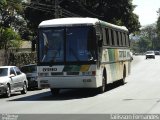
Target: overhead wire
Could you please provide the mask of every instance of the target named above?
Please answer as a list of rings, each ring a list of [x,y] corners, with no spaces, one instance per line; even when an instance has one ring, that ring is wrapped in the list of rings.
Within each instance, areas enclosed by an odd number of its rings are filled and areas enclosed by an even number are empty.
[[[34,6],[30,4],[31,5],[23,4],[22,5],[23,9],[24,8],[28,7],[34,9],[46,12],[53,12],[54,10],[55,9],[50,9],[46,7],[45,8],[38,6]],[[13,4],[17,4],[13,1],[7,1]]]
[[[55,7],[52,5],[45,4],[41,3],[37,2],[39,3],[35,2],[30,2],[30,5],[24,4],[23,2],[22,7],[26,8],[26,7],[42,11],[52,13],[50,12],[55,12]],[[67,16],[72,17],[72,16],[76,17],[80,17],[80,15],[73,13],[59,6],[58,7],[59,11],[61,11],[62,15],[60,15],[66,17]],[[85,11],[94,16],[101,17],[103,16],[100,16],[96,14],[95,14],[92,12],[86,9],[84,5],[83,5],[79,2],[77,1],[83,8]],[[17,3],[12,0],[7,1],[13,4],[15,4]]]

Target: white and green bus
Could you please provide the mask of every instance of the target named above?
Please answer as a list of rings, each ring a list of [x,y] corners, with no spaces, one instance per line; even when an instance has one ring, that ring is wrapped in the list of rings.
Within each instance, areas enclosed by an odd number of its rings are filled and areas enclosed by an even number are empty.
[[[53,95],[54,94],[59,94],[60,89],[83,88],[96,88],[100,92],[104,92],[107,84],[120,80],[124,83],[126,78],[130,72],[130,63],[131,65],[130,57],[129,40],[128,31],[126,27],[118,26],[105,22],[95,18],[58,18],[60,19],[55,19],[43,21],[39,25],[38,39],[37,46],[38,59],[37,63],[38,75],[38,84],[39,88],[50,88]]]

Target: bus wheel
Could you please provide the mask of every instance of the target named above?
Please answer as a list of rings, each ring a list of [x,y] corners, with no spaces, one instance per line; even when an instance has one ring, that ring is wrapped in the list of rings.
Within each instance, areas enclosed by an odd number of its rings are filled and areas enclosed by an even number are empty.
[[[124,85],[125,84],[126,74],[126,68],[124,67],[123,73],[123,77],[121,81],[121,84]]]
[[[103,75],[102,81],[102,85],[99,89],[99,93],[104,93],[106,90],[106,80],[104,76]]]
[[[53,96],[58,95],[60,91],[60,89],[56,88],[51,88],[51,92]]]

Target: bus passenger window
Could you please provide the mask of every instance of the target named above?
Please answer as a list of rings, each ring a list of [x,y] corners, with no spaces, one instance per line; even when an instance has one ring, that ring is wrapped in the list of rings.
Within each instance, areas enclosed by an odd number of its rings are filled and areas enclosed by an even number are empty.
[[[108,27],[106,30],[105,28],[106,38],[106,44],[109,45],[110,45],[109,38],[109,32]]]
[[[116,31],[113,31],[114,38],[114,42],[115,44],[113,45],[117,46],[117,36]]]
[[[120,42],[119,39],[118,31],[116,31],[116,35],[117,39],[116,38],[117,42],[118,47],[120,45],[119,42]]]
[[[103,32],[100,26],[96,26],[96,37],[97,41],[104,39],[102,37],[102,32]]]
[[[106,35],[105,28],[102,28],[103,36],[103,44],[106,45],[107,45],[106,40]]]
[[[121,39],[121,45],[124,46],[124,42],[123,33],[120,33]]]
[[[122,46],[121,35],[121,33],[119,31],[118,33],[119,45]]]
[[[125,34],[126,40],[126,45],[129,46],[129,37],[127,33]]]
[[[126,46],[125,36],[123,32],[122,35],[123,46]]]
[[[112,46],[116,45],[115,44],[114,39],[114,34],[112,29],[111,31],[111,36]]]

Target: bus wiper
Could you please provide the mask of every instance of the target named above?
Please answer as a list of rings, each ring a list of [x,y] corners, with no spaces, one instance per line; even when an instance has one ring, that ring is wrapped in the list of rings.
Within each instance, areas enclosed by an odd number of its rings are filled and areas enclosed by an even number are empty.
[[[89,61],[97,61],[97,59],[96,59],[92,56],[90,56]]]
[[[42,59],[42,63],[44,61],[47,55],[48,51],[48,41],[47,37],[45,33],[43,33],[44,41],[44,55]]]
[[[68,48],[71,50],[73,56],[79,61],[80,61],[76,53],[75,52],[72,48]]]
[[[96,57],[94,56],[92,52],[88,55],[89,61],[97,61]]]

